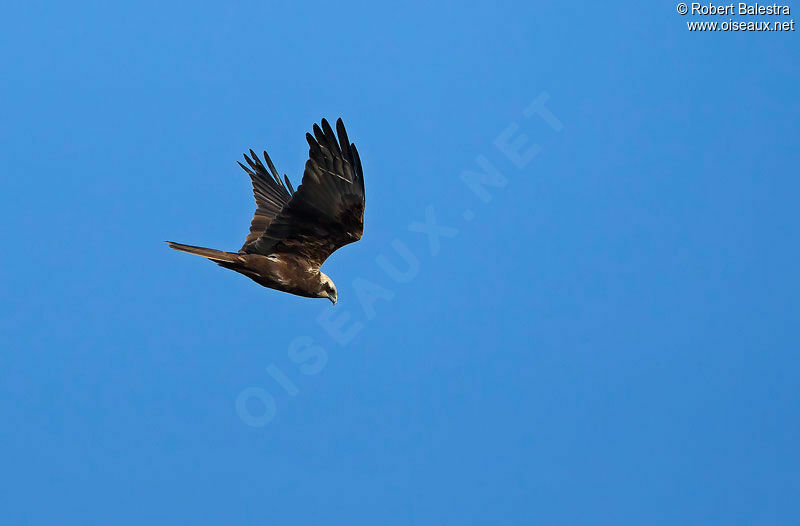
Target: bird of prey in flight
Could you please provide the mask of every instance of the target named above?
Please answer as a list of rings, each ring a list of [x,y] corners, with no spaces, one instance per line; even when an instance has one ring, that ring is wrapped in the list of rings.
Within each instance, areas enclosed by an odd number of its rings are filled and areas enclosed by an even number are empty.
[[[320,126],[313,124],[314,135],[306,134],[309,147],[309,158],[306,163],[301,185],[295,191],[286,175],[281,179],[266,151],[263,156],[269,171],[251,148],[250,157],[243,155],[248,166],[238,163],[250,175],[257,207],[245,243],[238,252],[228,252],[167,241],[171,248],[207,258],[221,266],[243,274],[263,286],[301,296],[315,298],[327,298],[335,305],[337,301],[337,290],[332,280],[320,271],[320,267],[335,250],[362,238],[365,201],[364,182],[361,164],[355,144],[350,143],[341,119],[336,124],[338,138],[327,121],[323,118]]]

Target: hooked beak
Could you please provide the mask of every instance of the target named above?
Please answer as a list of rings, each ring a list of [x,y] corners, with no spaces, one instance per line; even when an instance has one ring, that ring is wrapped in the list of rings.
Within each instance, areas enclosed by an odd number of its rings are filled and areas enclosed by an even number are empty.
[[[328,296],[328,299],[333,303],[331,304],[336,305],[337,301],[338,300],[337,295],[333,295],[335,296]]]

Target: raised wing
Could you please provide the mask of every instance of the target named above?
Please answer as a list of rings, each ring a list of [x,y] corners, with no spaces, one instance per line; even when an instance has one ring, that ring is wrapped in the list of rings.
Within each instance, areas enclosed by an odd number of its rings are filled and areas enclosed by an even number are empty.
[[[261,236],[266,230],[268,226],[290,200],[294,191],[288,179],[284,174],[285,186],[266,151],[264,151],[264,158],[271,173],[268,173],[261,161],[251,148],[250,152],[252,159],[245,154],[243,155],[250,169],[240,162],[238,163],[251,177],[253,188],[253,192],[257,206],[254,216],[251,222],[250,231],[241,250],[246,252],[246,247]]]
[[[314,136],[306,134],[310,149],[302,182],[287,204],[271,221],[262,235],[256,240],[244,247],[244,252],[265,254],[282,253],[302,256],[318,268],[336,249],[360,239],[363,232],[363,216],[365,204],[364,183],[361,163],[355,145],[349,142],[343,123],[340,118],[336,123],[338,139],[327,121],[323,118],[321,128],[315,124],[313,128]]]

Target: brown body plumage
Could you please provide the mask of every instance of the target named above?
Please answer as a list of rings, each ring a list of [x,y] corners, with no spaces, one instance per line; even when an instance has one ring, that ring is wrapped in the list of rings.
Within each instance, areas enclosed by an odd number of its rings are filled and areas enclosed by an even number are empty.
[[[337,249],[360,239],[363,233],[364,183],[360,160],[355,145],[349,142],[342,120],[337,121],[338,140],[327,121],[323,118],[321,127],[314,125],[314,135],[305,134],[310,148],[301,185],[294,191],[286,175],[282,181],[266,152],[264,156],[269,172],[254,152],[244,156],[249,167],[238,163],[251,177],[257,208],[251,223],[250,231],[241,249],[235,253],[169,242],[171,248],[207,258],[224,267],[246,275],[263,286],[305,297],[328,298],[335,304],[337,300],[337,290],[330,278],[320,271],[321,264]]]

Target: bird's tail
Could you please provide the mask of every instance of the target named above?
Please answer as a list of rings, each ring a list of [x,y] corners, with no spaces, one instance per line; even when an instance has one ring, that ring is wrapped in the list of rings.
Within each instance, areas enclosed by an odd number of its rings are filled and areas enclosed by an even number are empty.
[[[240,256],[238,254],[212,249],[188,245],[167,241],[170,248],[191,254],[204,257],[216,262],[226,262],[230,263],[237,262]]]

